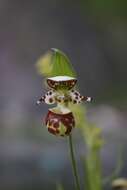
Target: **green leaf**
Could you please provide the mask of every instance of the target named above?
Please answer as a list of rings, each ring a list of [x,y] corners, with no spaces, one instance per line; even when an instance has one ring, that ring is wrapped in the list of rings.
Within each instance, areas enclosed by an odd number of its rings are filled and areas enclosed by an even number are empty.
[[[52,69],[51,59],[52,57],[51,52],[48,51],[47,53],[42,56],[37,60],[36,67],[39,74],[45,76],[45,77],[49,77],[51,75]]]
[[[63,76],[64,76],[76,77],[76,74],[70,62],[70,61],[66,55],[61,51],[57,49],[52,48],[50,52],[49,50],[45,55],[40,57],[36,64],[37,69],[39,74],[40,74],[46,77]]]
[[[64,76],[64,75],[72,77],[76,77],[76,74],[67,56],[61,51],[57,49],[52,48],[53,53],[52,60],[53,67],[52,70],[52,76]]]

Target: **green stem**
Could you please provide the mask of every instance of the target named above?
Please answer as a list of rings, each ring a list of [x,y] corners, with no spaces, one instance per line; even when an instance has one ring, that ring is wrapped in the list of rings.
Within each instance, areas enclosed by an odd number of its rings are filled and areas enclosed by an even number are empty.
[[[73,171],[75,182],[76,190],[80,190],[79,176],[78,175],[76,163],[74,153],[73,145],[72,141],[72,137],[70,133],[69,138],[69,142],[70,152],[72,164]]]

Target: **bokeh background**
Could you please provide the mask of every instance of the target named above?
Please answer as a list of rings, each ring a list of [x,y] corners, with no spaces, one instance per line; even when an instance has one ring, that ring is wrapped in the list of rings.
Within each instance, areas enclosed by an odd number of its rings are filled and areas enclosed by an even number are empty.
[[[82,94],[91,96],[95,99],[92,104],[87,105],[87,117],[89,121],[94,123],[99,127],[103,129],[103,135],[106,142],[102,151],[103,175],[109,175],[115,166],[118,152],[118,148],[121,143],[124,147],[124,166],[120,174],[123,177],[127,177],[127,155],[126,151],[127,135],[127,2],[123,0],[119,1],[115,0],[77,0],[15,0],[0,0],[0,189],[3,190],[40,190],[55,189],[57,182],[61,182],[67,190],[73,188],[73,179],[68,152],[67,139],[61,138],[57,138],[48,133],[46,128],[42,124],[42,119],[47,112],[48,106],[43,104],[40,108],[35,105],[36,101],[46,90],[42,83],[43,77],[39,76],[36,71],[35,64],[39,57],[52,47],[60,49],[68,55],[78,75],[78,84]],[[85,154],[84,144],[78,130],[73,131],[77,154],[77,158],[82,176],[82,168],[80,156]]]

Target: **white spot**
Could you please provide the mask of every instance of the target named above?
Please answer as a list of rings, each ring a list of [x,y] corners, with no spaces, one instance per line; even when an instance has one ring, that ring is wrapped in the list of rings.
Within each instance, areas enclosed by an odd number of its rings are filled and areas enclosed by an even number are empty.
[[[59,119],[55,118],[53,120],[54,123],[58,122],[58,120]]]
[[[91,97],[88,97],[87,100],[87,102],[91,102]]]
[[[36,103],[39,105],[40,103],[39,99]]]

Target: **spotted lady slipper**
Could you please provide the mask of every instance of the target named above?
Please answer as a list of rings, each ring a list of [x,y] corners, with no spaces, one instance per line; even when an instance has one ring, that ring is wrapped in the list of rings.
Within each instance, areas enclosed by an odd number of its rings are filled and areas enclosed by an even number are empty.
[[[47,84],[50,89],[47,93],[40,98],[37,102],[38,105],[42,103],[43,102],[47,104],[56,104],[57,106],[48,110],[48,113],[45,120],[45,123],[47,127],[49,132],[55,135],[64,136],[68,136],[71,132],[72,130],[75,126],[75,119],[72,112],[69,108],[68,105],[71,104],[78,104],[84,101],[90,102],[91,101],[91,97],[83,96],[76,90],[74,88],[77,82],[77,80],[75,77],[65,76],[57,76],[53,77],[47,78]]]

